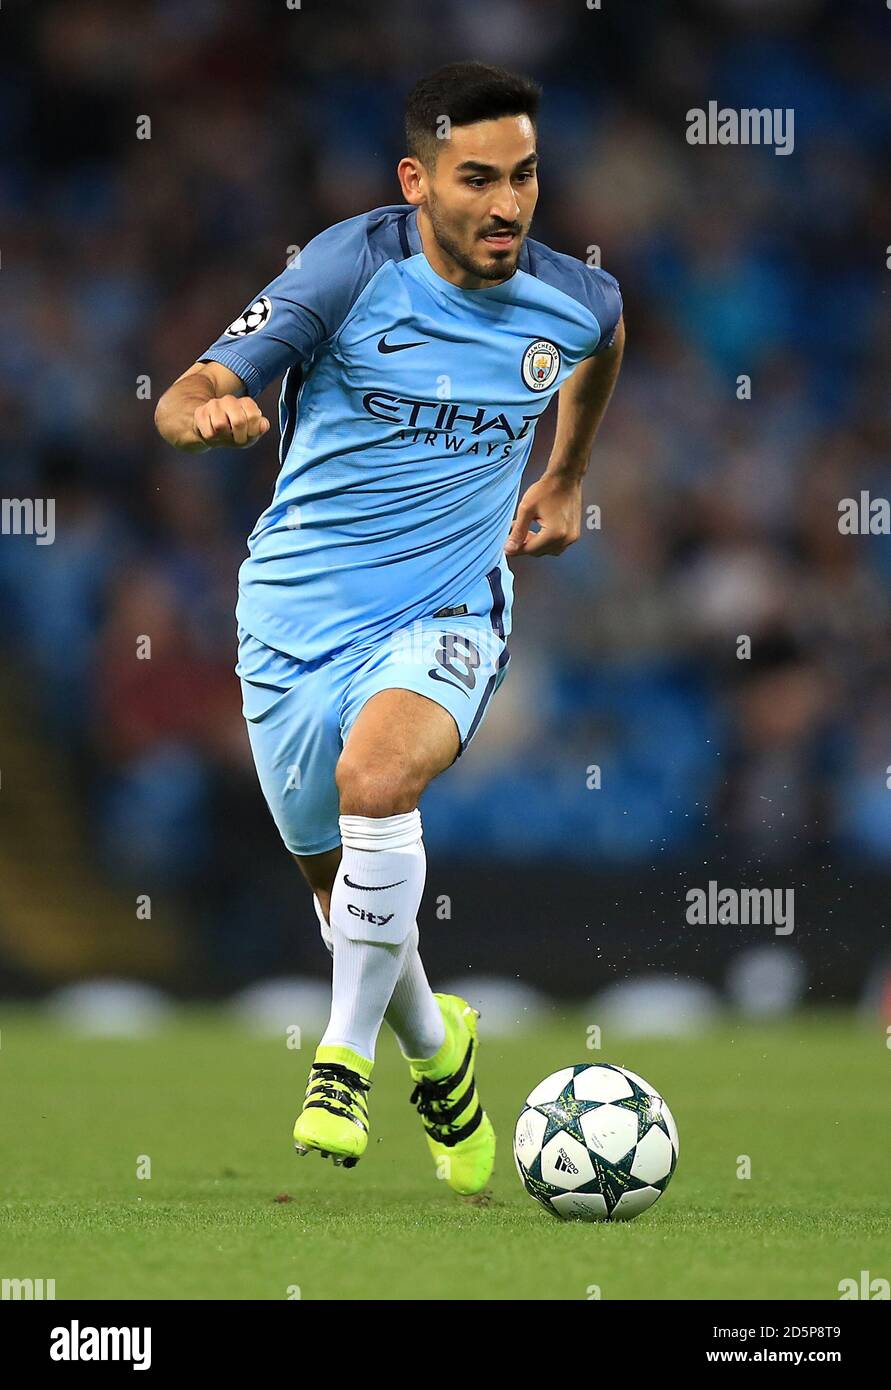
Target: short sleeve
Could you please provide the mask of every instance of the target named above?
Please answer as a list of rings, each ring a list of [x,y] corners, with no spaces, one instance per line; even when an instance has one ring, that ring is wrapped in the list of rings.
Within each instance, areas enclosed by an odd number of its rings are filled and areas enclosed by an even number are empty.
[[[597,321],[599,332],[588,355],[595,355],[612,347],[614,342],[623,307],[622,297],[617,280],[607,272],[598,268],[590,267],[587,273],[587,303]]]
[[[254,298],[198,360],[220,362],[240,377],[250,395],[255,396],[297,362],[306,365],[321,345],[338,330],[373,272],[364,218],[354,218],[326,230],[307,244],[284,270]]]

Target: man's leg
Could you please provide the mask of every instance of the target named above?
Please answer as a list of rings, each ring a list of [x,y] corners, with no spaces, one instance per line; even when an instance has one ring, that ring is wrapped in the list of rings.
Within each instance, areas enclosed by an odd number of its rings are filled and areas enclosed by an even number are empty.
[[[459,747],[458,725],[449,712],[423,695],[389,686],[369,696],[347,730],[335,777],[340,799],[342,852],[330,896],[328,932],[333,949],[332,1012],[312,1066],[303,1109],[294,1127],[295,1147],[301,1155],[316,1150],[351,1168],[364,1153],[369,1135],[367,1102],[379,1029],[401,981],[405,984],[416,1033],[419,1012],[429,1014],[428,1039],[421,1044],[399,1037],[414,1086],[410,1098],[418,1110],[437,1172],[460,1195],[482,1193],[491,1175],[495,1153],[495,1133],[480,1101],[475,1082],[476,1013],[465,1000],[449,995],[433,996],[417,955],[417,913],[424,885],[425,864],[418,800],[428,782],[457,758]],[[308,868],[322,888],[321,863]],[[414,973],[405,967],[417,956]]]
[[[419,951],[419,930],[415,922],[403,956],[399,975],[384,1017],[395,1036],[403,1057],[421,1059],[432,1058],[445,1041],[445,1024],[424,968]],[[333,936],[329,922],[321,916],[321,910],[316,899],[316,908],[322,935],[332,957],[334,953]]]
[[[441,1012],[436,1002],[419,954],[419,932],[415,925],[385,1017],[405,1058],[431,1058],[444,1042],[445,1028]],[[314,856],[294,857],[313,893],[313,900],[323,940],[332,958],[334,952],[333,937],[329,922],[330,898],[342,854],[342,847]]]
[[[391,1021],[408,1056],[430,1055],[441,1037],[436,1004],[417,956],[416,917],[424,885],[425,865],[418,801],[428,783],[455,760],[460,743],[453,716],[433,701],[405,689],[385,689],[368,698],[351,727],[335,774],[340,798],[343,849],[330,894],[329,917],[334,959],[332,1013],[323,1043],[347,1047],[372,1061],[379,1028],[400,981],[404,985],[402,1004],[414,1026],[395,1016]],[[315,876],[324,903],[323,868],[330,871],[330,864],[305,866]]]
[[[317,906],[321,908],[325,924],[327,925],[330,905],[330,898],[342,852],[341,846],[321,854],[309,856],[292,855],[313,893]],[[330,941],[323,928],[323,938],[327,947],[331,949]]]

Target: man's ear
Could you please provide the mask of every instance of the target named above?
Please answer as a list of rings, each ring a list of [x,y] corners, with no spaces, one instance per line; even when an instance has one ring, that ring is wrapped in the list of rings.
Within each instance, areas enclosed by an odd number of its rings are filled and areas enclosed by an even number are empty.
[[[404,156],[397,166],[397,174],[405,201],[416,206],[423,202],[426,195],[426,177],[424,168],[420,161],[412,156]]]

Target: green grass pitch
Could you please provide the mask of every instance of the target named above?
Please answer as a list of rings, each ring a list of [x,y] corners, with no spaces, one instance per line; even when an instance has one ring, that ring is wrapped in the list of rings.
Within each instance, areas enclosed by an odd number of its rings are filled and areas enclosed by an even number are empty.
[[[836,1299],[843,1278],[891,1277],[891,1201],[888,1183],[890,1054],[882,1028],[865,1029],[846,1014],[807,1015],[781,1024],[729,1024],[696,1040],[604,1040],[601,1051],[587,1051],[585,1019],[570,1013],[509,1038],[487,1039],[481,1022],[480,1088],[500,1142],[490,1205],[472,1205],[437,1182],[409,1096],[409,1078],[390,1035],[382,1036],[371,1108],[372,1134],[368,1154],[352,1172],[292,1152],[290,1136],[313,1050],[248,1036],[221,1013],[192,1011],[147,1040],[78,1040],[45,1014],[8,1007],[0,1018],[0,1277],[55,1278],[58,1299],[288,1299],[369,1299],[586,1300],[599,1288],[601,1299]],[[640,1073],[663,1092],[678,1121],[682,1151],[674,1180],[653,1209],[629,1224],[587,1225],[552,1220],[520,1187],[511,1156],[512,1127],[526,1092],[552,1070],[577,1061],[615,1061]],[[739,1156],[751,1158],[751,1179],[737,1177]],[[136,1177],[142,1155],[151,1159],[151,1179]]]

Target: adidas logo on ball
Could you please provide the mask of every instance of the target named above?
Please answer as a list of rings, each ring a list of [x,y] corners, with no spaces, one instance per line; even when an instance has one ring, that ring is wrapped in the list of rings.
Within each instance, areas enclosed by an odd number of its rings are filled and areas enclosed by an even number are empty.
[[[569,1157],[565,1150],[561,1148],[555,1162],[555,1167],[558,1171],[565,1172],[577,1175],[579,1170]]]

